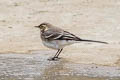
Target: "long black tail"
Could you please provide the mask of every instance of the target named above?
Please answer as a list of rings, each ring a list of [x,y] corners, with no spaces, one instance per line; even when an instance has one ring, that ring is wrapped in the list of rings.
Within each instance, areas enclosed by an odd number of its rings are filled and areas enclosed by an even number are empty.
[[[91,42],[101,43],[108,44],[107,42],[100,41],[90,40],[82,39],[79,41]]]

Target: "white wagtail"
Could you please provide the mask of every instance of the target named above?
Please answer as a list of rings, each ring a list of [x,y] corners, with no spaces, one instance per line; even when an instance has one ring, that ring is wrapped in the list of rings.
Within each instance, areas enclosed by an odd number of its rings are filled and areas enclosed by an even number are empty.
[[[69,32],[57,27],[56,27],[49,23],[42,23],[39,25],[34,27],[36,27],[40,29],[41,38],[43,43],[46,47],[51,48],[57,50],[58,50],[54,57],[48,60],[54,60],[58,59],[58,57],[65,46],[75,43],[86,41],[84,42],[94,42],[107,44],[107,42],[98,41],[92,40],[90,40],[82,39]]]

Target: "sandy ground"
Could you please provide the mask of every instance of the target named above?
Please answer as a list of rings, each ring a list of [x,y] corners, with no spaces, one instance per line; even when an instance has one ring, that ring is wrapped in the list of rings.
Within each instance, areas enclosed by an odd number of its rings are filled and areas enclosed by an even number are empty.
[[[93,43],[85,43],[75,44],[65,48],[62,54],[61,53],[61,57],[66,59],[74,63],[94,64],[101,65],[116,66],[120,66],[120,50],[119,52],[120,44],[120,23],[119,25],[120,17],[120,0],[68,0],[19,0],[0,0],[0,53],[32,53],[35,51],[49,51],[51,50],[43,46],[39,37],[39,32],[40,31],[32,26],[38,25],[43,22],[48,22],[57,26],[73,33],[81,37],[81,38],[88,39],[96,40],[105,41],[109,43],[108,45]],[[51,54],[48,56],[52,56],[55,54]]]

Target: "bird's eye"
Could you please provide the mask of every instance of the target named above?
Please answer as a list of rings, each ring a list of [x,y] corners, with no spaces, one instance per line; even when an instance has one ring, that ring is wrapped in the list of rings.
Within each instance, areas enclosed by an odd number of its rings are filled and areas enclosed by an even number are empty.
[[[45,29],[46,27],[46,25],[42,25],[41,24],[40,29]]]

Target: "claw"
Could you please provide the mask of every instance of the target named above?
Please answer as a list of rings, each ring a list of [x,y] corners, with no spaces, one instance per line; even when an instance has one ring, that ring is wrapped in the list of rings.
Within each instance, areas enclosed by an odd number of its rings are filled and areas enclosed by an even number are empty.
[[[50,61],[57,61],[61,58],[55,57],[47,59]]]

